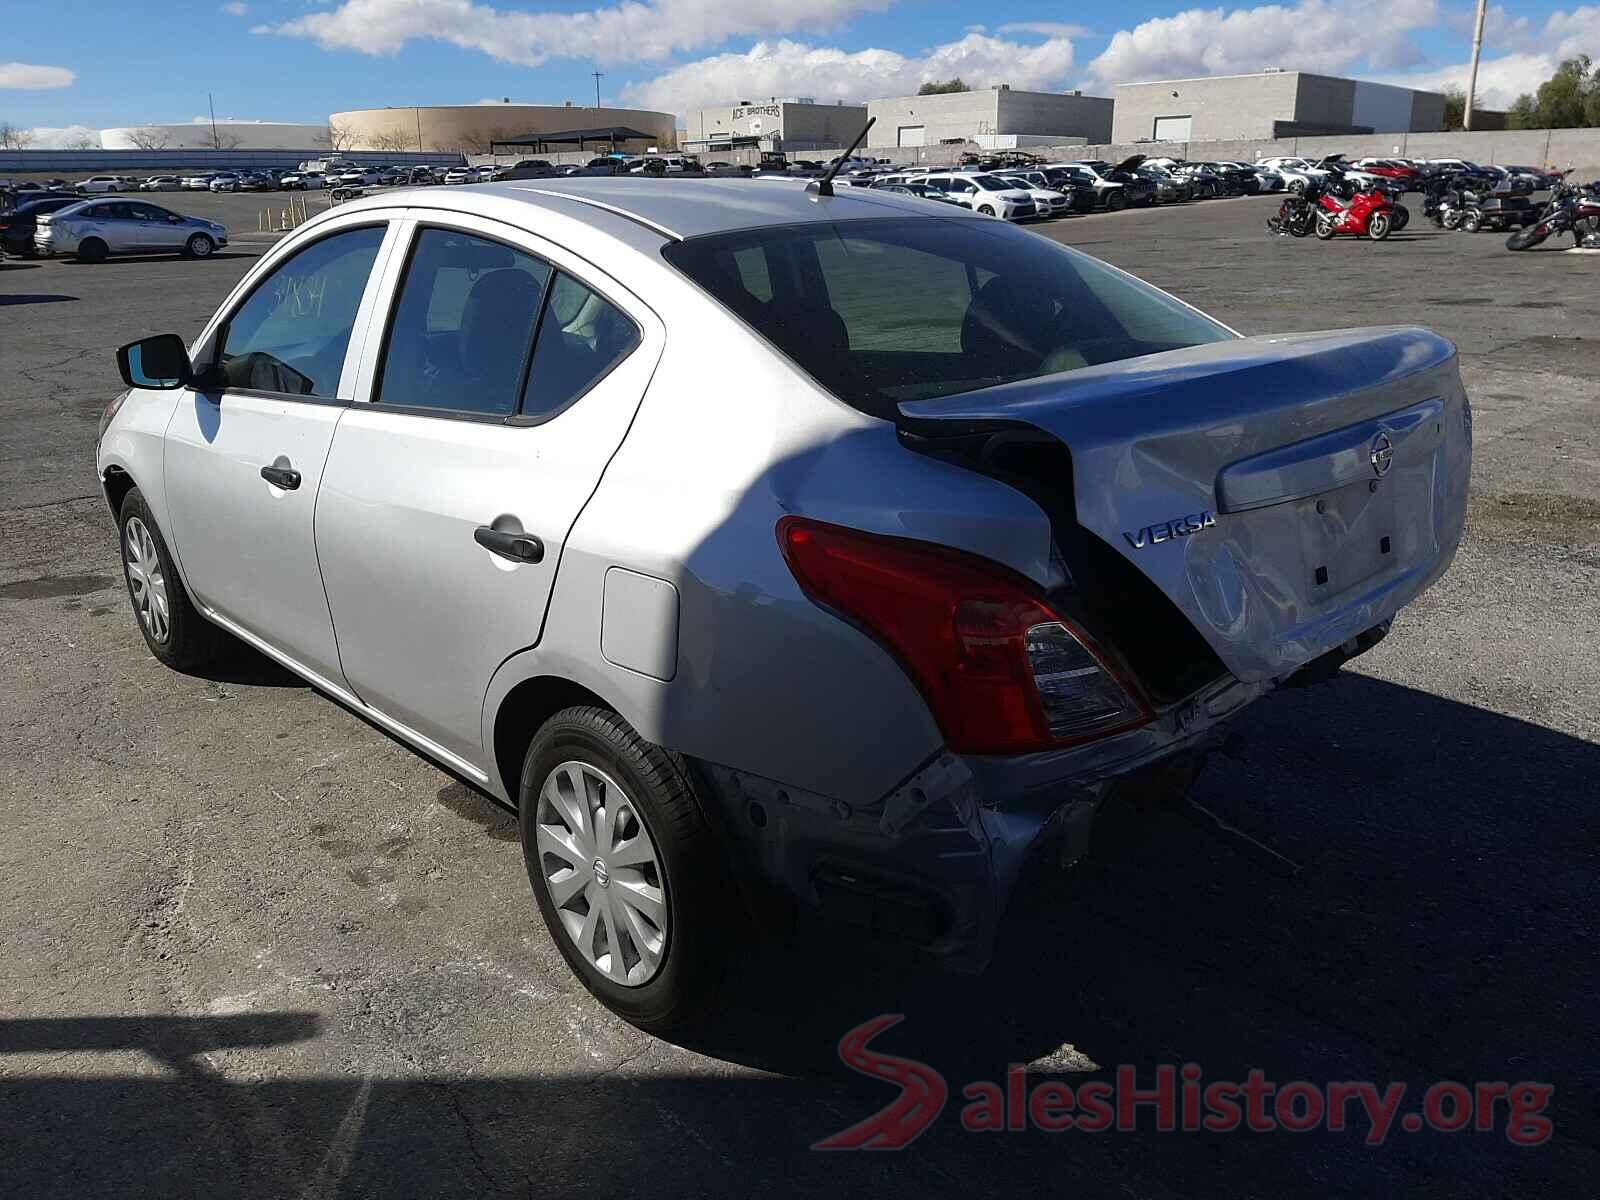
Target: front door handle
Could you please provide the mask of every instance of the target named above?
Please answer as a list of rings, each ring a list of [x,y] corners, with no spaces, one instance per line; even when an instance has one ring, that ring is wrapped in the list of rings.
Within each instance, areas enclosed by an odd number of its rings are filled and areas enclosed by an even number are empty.
[[[544,556],[544,546],[542,540],[532,534],[497,530],[491,526],[481,526],[476,528],[474,536],[477,543],[495,554],[512,561],[523,563],[540,563]]]
[[[298,489],[302,481],[301,473],[289,467],[275,465],[263,466],[260,470],[260,476],[270,484],[283,490],[290,491]]]

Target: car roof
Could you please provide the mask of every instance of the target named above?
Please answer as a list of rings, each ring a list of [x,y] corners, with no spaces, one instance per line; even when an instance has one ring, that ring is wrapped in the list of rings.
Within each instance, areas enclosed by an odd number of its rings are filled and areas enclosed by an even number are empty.
[[[625,177],[567,177],[470,185],[443,195],[424,191],[405,195],[407,205],[480,212],[507,220],[507,203],[573,214],[575,203],[620,216],[675,240],[755,228],[817,222],[877,219],[904,214],[928,215],[922,201],[868,188],[840,187],[834,197],[819,197],[803,179],[736,179],[668,178],[632,175]],[[372,207],[392,205],[394,200],[380,197],[354,203]]]

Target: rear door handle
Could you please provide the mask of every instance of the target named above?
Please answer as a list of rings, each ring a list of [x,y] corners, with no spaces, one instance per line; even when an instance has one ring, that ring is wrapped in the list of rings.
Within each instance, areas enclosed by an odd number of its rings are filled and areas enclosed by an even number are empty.
[[[260,472],[261,477],[274,486],[287,491],[297,490],[302,483],[302,476],[298,471],[288,467],[282,467],[275,465],[261,467]]]
[[[544,545],[539,537],[523,532],[508,532],[495,529],[491,526],[481,526],[476,528],[474,536],[477,543],[495,554],[512,561],[524,563],[540,563],[544,556]]]

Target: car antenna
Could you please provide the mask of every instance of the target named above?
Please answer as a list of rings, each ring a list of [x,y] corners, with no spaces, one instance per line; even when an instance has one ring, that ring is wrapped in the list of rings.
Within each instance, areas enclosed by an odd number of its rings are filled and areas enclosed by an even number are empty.
[[[814,191],[816,195],[830,197],[834,196],[833,180],[842,168],[845,162],[859,146],[876,121],[876,117],[871,117],[846,151],[838,157],[819,180],[813,185],[808,185],[807,191]]]

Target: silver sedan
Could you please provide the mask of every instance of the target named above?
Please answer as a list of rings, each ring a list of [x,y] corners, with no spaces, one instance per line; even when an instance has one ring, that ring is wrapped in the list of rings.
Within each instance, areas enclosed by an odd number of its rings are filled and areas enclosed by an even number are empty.
[[[39,217],[34,231],[34,247],[42,255],[75,255],[80,262],[98,262],[112,254],[143,254],[175,252],[194,258],[205,258],[228,243],[228,231],[223,225],[205,219],[180,215],[143,200],[89,200]]]
[[[629,1021],[664,1029],[714,1001],[760,895],[909,944],[950,965],[982,966],[1025,858],[1048,830],[1083,831],[1126,779],[1177,786],[1251,703],[1290,679],[1317,680],[1381,640],[1395,615],[1447,569],[1462,531],[1470,470],[1470,414],[1451,344],[1424,329],[1386,328],[1245,338],[1179,300],[1086,255],[999,221],[881,190],[757,181],[591,178],[401,192],[354,201],[310,221],[265,253],[196,336],[153,335],[118,351],[127,390],[106,409],[95,451],[141,633],[155,657],[179,670],[203,670],[237,638],[517,812],[527,873],[551,938],[586,988]]]

